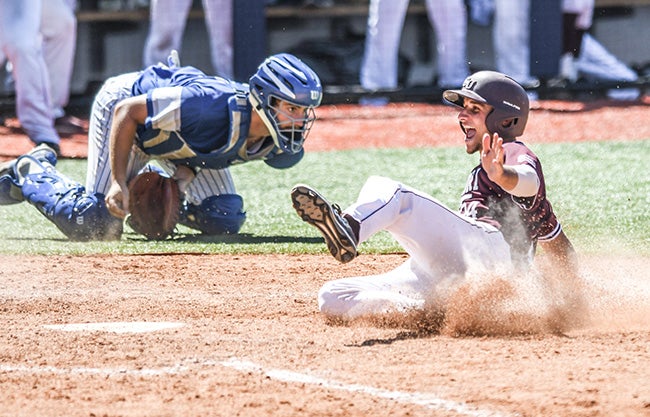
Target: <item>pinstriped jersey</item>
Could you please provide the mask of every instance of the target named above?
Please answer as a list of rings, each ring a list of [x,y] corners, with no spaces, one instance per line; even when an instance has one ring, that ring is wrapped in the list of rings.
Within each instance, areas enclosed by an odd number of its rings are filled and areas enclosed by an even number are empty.
[[[133,96],[147,94],[147,116],[145,124],[137,127],[136,145],[151,157],[167,160],[194,168],[208,168],[217,169],[252,160],[262,160],[276,168],[286,168],[294,165],[303,157],[303,151],[293,155],[282,153],[269,136],[253,149],[246,149],[246,138],[249,131],[252,109],[248,99],[249,85],[207,75],[193,67],[170,68],[162,65],[149,67],[142,72],[132,87]]]
[[[518,197],[508,193],[495,183],[490,180],[480,164],[471,171],[463,194],[461,198],[460,210],[462,214],[490,224],[500,229],[505,239],[510,245],[515,257],[524,256],[528,257],[537,240],[548,240],[553,238],[561,231],[561,226],[554,213],[550,202],[546,197],[545,183],[541,163],[535,154],[522,143],[518,141],[503,143],[505,160],[503,164],[512,165],[527,165],[534,169],[540,181],[539,188],[535,196],[527,197]]]

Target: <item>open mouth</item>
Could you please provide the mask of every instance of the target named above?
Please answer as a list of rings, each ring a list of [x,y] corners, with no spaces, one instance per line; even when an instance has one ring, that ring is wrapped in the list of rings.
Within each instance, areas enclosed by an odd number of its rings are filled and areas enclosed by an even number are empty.
[[[465,140],[467,141],[471,140],[475,137],[476,133],[477,132],[475,128],[465,125],[461,125],[462,130],[465,134]]]

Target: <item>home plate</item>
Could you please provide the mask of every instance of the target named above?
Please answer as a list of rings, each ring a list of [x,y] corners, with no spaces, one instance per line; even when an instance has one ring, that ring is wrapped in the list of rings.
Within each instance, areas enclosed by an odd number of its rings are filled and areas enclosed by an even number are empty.
[[[69,331],[94,331],[120,333],[143,333],[176,328],[185,326],[185,323],[175,322],[107,322],[103,323],[78,323],[62,324],[44,325],[45,328],[54,330]]]

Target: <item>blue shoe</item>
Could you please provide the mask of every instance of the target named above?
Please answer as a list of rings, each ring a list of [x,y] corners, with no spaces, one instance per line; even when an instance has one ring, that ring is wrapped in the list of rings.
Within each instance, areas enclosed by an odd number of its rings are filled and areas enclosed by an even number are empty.
[[[58,160],[57,157],[59,153],[59,145],[52,143],[43,142],[37,146],[27,153],[26,155],[29,155],[42,162],[47,162],[53,166],[56,166]]]
[[[296,185],[291,192],[293,206],[298,214],[303,220],[319,229],[323,236],[330,252],[340,263],[347,263],[354,259],[357,255],[357,239],[347,220],[342,216],[340,207],[335,204],[331,204],[321,195],[317,191],[310,187],[305,185]]]
[[[56,165],[57,161],[57,151],[49,144],[44,142],[39,145],[35,147],[24,155],[29,155],[42,162],[47,162],[54,166]],[[18,158],[1,163],[0,164],[0,177],[7,175],[13,175],[14,167]]]
[[[19,158],[0,164],[0,205],[7,205],[20,203],[24,200],[17,175],[16,168],[17,162]],[[47,144],[43,143],[29,151],[26,155],[40,162],[49,164],[53,166],[57,164],[57,158],[56,151]]]

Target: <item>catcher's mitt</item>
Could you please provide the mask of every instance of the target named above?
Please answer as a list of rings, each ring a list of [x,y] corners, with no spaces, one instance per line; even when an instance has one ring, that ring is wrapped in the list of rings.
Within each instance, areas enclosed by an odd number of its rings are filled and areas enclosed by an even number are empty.
[[[161,240],[172,234],[179,220],[181,208],[180,190],[177,183],[174,179],[163,176],[156,172],[145,172],[138,175],[129,182],[129,215],[126,221],[133,230],[153,240]]]

